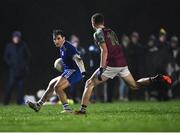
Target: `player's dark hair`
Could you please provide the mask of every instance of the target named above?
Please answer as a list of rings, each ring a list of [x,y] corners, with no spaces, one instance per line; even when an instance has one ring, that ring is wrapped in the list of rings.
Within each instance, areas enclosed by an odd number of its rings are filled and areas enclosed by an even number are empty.
[[[103,24],[104,22],[104,18],[103,14],[99,13],[95,13],[91,18],[92,21],[96,24]]]
[[[53,29],[53,36],[56,37],[58,35],[62,35],[60,36],[65,37],[65,35],[63,31],[59,29],[55,29],[54,31]]]

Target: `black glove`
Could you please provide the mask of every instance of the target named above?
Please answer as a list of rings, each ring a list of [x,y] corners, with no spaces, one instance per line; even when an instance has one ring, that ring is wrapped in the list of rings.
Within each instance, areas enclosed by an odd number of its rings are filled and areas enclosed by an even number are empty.
[[[102,81],[102,77],[101,76],[104,71],[104,69],[105,68],[101,67],[99,69],[98,75],[97,73],[98,79],[98,80]]]
[[[87,76],[86,72],[82,72],[81,74],[82,74],[83,81],[86,82],[87,80]]]

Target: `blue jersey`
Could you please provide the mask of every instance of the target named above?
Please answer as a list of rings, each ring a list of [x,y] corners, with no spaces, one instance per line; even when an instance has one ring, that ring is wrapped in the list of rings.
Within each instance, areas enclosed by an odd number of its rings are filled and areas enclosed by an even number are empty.
[[[73,57],[75,54],[79,54],[74,46],[71,45],[70,42],[66,41],[65,42],[61,48],[60,49],[60,57],[62,58],[64,70],[71,69],[79,70],[78,66],[77,65],[73,59]]]

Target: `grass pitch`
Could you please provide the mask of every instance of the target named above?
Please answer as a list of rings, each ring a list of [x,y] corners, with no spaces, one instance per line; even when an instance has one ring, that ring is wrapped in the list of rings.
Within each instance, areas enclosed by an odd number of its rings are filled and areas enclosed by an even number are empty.
[[[58,105],[54,106],[48,105],[43,107],[39,113],[35,113],[34,111],[30,109],[26,106],[15,106],[17,105],[4,106],[0,105],[0,131],[180,131],[180,101],[173,101],[169,102],[118,102],[110,104],[105,103],[105,104],[100,103],[92,104],[88,107],[88,112],[87,116],[78,116],[67,114],[60,114],[61,106]],[[72,106],[74,109],[78,109],[79,105],[74,105]]]

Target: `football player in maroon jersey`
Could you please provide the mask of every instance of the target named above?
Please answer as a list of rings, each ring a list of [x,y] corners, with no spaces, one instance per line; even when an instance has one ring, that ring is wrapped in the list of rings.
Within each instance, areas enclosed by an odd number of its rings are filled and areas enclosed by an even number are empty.
[[[159,74],[161,75],[156,75],[155,77],[151,77],[140,79],[137,81],[135,81],[130,72],[128,68],[126,60],[124,55],[122,46],[119,42],[115,32],[111,29],[104,26],[104,17],[101,13],[96,13],[91,17],[92,27],[95,29],[94,38],[95,41],[100,48],[101,52],[100,58],[101,58],[100,62],[100,66],[88,80],[87,80],[82,98],[80,110],[76,111],[75,110],[75,114],[86,114],[86,110],[92,91],[94,87],[110,78],[112,79],[117,75],[121,77],[129,87],[130,88],[135,90],[138,89],[143,86],[148,85],[155,82],[162,82],[166,84],[171,85],[172,81],[170,77],[165,75]]]

